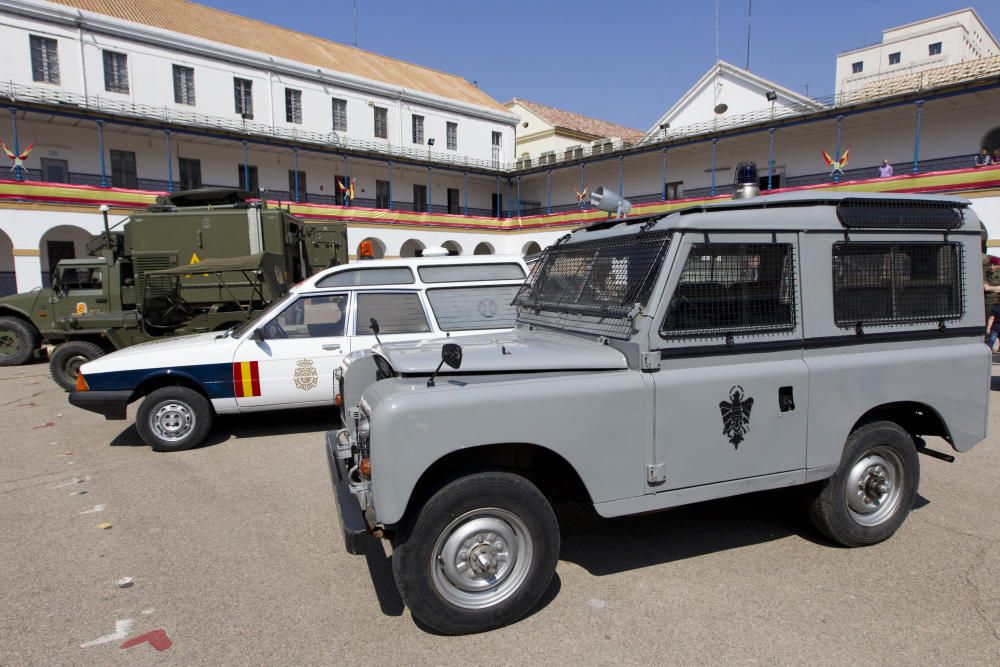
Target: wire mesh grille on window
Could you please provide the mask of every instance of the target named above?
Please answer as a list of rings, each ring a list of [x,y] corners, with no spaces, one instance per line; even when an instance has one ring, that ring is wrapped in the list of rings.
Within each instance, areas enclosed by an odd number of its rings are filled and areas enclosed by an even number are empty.
[[[954,202],[939,200],[897,199],[881,199],[857,197],[843,199],[837,206],[837,215],[843,226],[853,228],[914,229],[953,229],[962,225],[964,213]]]
[[[660,331],[666,337],[709,336],[787,330],[795,327],[795,276],[792,245],[773,243],[752,244],[704,243],[692,245]]]
[[[518,306],[518,320],[530,324],[575,330],[613,338],[628,339],[633,333],[630,313],[637,303],[645,305],[670,242],[670,232],[662,231],[551,246],[547,249],[514,299],[514,305]]]
[[[840,326],[958,319],[963,315],[962,246],[957,243],[920,242],[896,244],[865,242],[839,242],[833,246],[833,289],[835,322]]]

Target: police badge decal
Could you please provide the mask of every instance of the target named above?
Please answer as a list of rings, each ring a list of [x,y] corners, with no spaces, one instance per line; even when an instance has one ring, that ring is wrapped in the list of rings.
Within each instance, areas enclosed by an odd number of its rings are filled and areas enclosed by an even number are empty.
[[[728,437],[731,444],[737,449],[740,443],[744,440],[744,436],[749,432],[749,426],[750,416],[753,404],[753,398],[744,398],[745,394],[744,389],[738,385],[732,387],[729,395],[730,401],[722,401],[719,405],[724,427],[723,434]]]
[[[296,388],[306,391],[316,388],[318,385],[318,373],[311,359],[301,359],[296,362],[296,367],[293,377]]]

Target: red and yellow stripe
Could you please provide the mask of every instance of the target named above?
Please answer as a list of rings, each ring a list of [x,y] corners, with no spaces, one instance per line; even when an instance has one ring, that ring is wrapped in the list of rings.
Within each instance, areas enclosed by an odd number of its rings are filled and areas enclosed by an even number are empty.
[[[233,380],[235,396],[238,398],[245,398],[261,396],[258,365],[258,361],[249,361],[247,362],[236,362],[232,364],[233,372]]]

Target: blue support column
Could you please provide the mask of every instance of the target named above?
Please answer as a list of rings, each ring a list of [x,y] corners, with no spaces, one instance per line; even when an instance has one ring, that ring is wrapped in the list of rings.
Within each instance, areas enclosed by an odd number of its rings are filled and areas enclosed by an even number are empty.
[[[293,201],[297,204],[299,201],[299,180],[298,157],[298,149],[293,147],[294,190]]]
[[[345,155],[344,158],[344,187],[350,189],[351,178],[349,161],[349,157]],[[342,199],[347,207],[353,205],[353,201],[351,197],[346,197]]]
[[[511,201],[511,182],[509,176],[506,180],[507,194],[507,217],[511,217],[513,211],[513,207]]]
[[[923,100],[919,100],[915,102],[917,111],[914,154],[913,167],[913,174],[918,174],[919,170],[919,149],[920,143],[921,121],[922,108],[925,101]]]
[[[387,209],[392,210],[393,203],[392,190],[392,162],[387,160],[388,180],[388,204]]]
[[[105,155],[104,151],[103,132],[105,121],[99,119],[97,122],[99,144],[100,158],[101,188],[107,188],[108,186],[106,175]]]
[[[716,194],[716,151],[718,140],[718,138],[712,138],[712,153],[711,176],[711,186],[710,195],[713,196]]]
[[[547,213],[551,214],[551,177],[552,171],[550,168],[547,172]]]
[[[502,201],[500,185],[500,178],[499,173],[496,178],[496,198],[495,209],[493,213],[497,218],[502,217]]]
[[[243,148],[244,166],[244,191],[249,193],[250,189],[249,171],[248,158],[248,141],[242,141]]]
[[[661,169],[662,191],[662,196],[664,201],[668,201],[667,182],[667,177],[666,173],[667,165],[667,155],[668,149],[663,147],[662,152],[662,165]]]
[[[521,206],[520,183],[520,175],[516,176],[517,194],[517,217],[520,218],[522,213],[521,210]]]
[[[428,170],[427,201],[427,211],[432,214],[433,211],[433,206],[432,183],[432,169],[428,165],[427,172]]]
[[[164,130],[166,138],[167,156],[168,168],[167,191],[171,193],[173,192],[173,183],[172,160],[172,153],[171,140],[172,132],[169,130]]]
[[[769,149],[768,172],[767,191],[772,190],[773,178],[773,164],[774,166],[773,153],[775,128],[771,128],[768,130],[769,134]]]
[[[9,107],[9,111],[11,115],[13,140],[13,148],[15,156],[20,156],[20,151],[19,136],[17,128],[17,109],[14,107]],[[24,177],[23,168],[16,159],[14,169],[15,181],[23,181]]]
[[[835,161],[839,161],[841,153],[841,135],[842,123],[844,116],[839,114],[836,118],[836,146],[834,158]],[[840,178],[840,170],[834,170],[833,177],[834,182],[839,182]]]
[[[581,163],[580,168],[580,192],[582,193],[585,187],[585,178],[584,173],[585,163]],[[585,197],[579,201],[578,205],[580,209],[583,209],[585,205]]]
[[[468,176],[467,172],[463,172],[463,182],[464,204],[464,214],[468,216]]]
[[[620,196],[624,197],[623,184],[623,172],[624,156],[619,156],[619,186],[618,191]]]

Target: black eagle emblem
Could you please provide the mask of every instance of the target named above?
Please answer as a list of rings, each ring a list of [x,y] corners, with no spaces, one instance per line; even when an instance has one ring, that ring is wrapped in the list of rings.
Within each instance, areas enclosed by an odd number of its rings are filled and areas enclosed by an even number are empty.
[[[724,428],[723,432],[736,450],[749,430],[750,416],[753,404],[753,398],[744,398],[745,394],[744,389],[738,385],[731,388],[729,396],[730,401],[723,401],[719,403]]]

